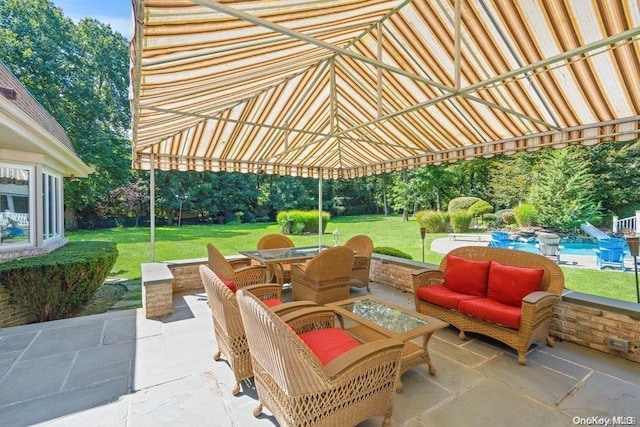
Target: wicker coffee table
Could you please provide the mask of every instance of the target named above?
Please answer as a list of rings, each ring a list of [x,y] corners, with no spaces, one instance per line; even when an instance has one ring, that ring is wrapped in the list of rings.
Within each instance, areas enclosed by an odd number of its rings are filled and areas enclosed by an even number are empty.
[[[334,309],[343,328],[360,341],[367,342],[386,337],[396,338],[404,343],[400,372],[400,376],[409,369],[420,364],[427,364],[432,375],[437,371],[431,360],[428,351],[428,343],[434,331],[444,328],[449,324],[436,318],[418,313],[372,296],[363,296],[327,304],[326,305]],[[399,378],[396,391],[402,391],[402,384]],[[420,345],[411,340],[422,337]]]

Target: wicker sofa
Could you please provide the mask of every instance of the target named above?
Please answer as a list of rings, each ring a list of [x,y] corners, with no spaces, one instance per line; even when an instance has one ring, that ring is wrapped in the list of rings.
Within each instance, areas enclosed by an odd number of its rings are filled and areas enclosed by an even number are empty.
[[[526,364],[526,353],[533,342],[545,340],[548,346],[553,346],[553,341],[548,334],[552,307],[559,299],[564,286],[564,277],[561,269],[552,261],[540,255],[511,249],[473,246],[466,246],[451,250],[440,264],[438,270],[420,270],[413,273],[414,301],[418,312],[442,319],[460,330],[459,338],[465,340],[465,332],[474,332],[494,338],[515,349],[518,354],[518,362],[522,365]]]

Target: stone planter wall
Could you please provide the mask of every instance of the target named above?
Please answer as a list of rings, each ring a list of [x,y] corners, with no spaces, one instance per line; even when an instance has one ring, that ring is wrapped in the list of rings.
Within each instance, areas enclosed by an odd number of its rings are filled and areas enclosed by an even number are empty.
[[[0,328],[22,325],[35,322],[36,318],[28,309],[20,305],[9,303],[9,292],[2,286],[0,286]]]

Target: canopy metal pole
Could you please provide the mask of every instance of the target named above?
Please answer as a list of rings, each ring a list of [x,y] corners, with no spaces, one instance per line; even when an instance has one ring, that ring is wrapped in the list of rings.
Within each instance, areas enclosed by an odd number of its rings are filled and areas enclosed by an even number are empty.
[[[155,161],[153,153],[150,156],[150,165],[151,163],[150,172],[150,230],[151,258],[151,262],[155,262],[155,172],[154,165]]]
[[[319,226],[318,237],[319,235],[319,248],[321,248],[322,244],[323,231],[322,212],[323,201],[322,200],[322,182],[323,180],[322,175],[320,172],[319,179],[318,187],[319,197],[318,196],[319,204],[319,218],[318,222]]]

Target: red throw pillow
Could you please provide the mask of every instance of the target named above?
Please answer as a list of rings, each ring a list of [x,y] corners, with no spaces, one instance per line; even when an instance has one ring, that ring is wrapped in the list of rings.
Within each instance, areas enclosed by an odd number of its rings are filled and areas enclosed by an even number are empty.
[[[540,290],[540,284],[544,273],[543,269],[526,268],[503,265],[499,263],[492,261],[489,271],[489,275],[487,295],[488,298],[501,303],[516,307],[522,307],[522,298],[531,293]]]
[[[470,295],[485,297],[487,290],[487,282],[489,273],[490,261],[477,261],[451,255],[448,254],[446,268],[444,274],[444,286],[453,291]]]
[[[235,294],[237,291],[237,286],[234,281],[226,280],[222,279],[222,282]]]

